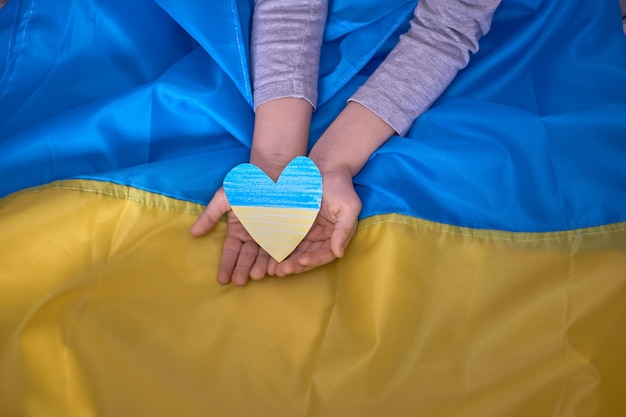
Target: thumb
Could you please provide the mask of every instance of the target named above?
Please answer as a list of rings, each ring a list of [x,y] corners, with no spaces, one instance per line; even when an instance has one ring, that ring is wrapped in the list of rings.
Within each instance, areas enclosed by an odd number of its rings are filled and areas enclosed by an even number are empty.
[[[195,237],[199,237],[209,232],[219,221],[224,214],[230,210],[230,205],[227,199],[223,188],[219,188],[216,192],[205,209],[200,215],[193,225],[190,230],[190,234]]]
[[[343,256],[345,249],[356,232],[357,224],[358,212],[355,213],[351,212],[342,212],[337,219],[334,229],[331,236],[330,244],[333,255],[340,259]]]

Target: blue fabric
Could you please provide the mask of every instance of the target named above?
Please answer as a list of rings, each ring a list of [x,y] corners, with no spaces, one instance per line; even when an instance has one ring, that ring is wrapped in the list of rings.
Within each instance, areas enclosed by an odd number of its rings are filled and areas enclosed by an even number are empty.
[[[101,0],[88,2],[25,0],[10,0],[0,14],[0,196],[59,179],[82,177],[124,184],[204,204],[218,187],[230,168],[247,160],[253,127],[248,55],[252,2],[247,0],[201,1]],[[517,231],[563,230],[626,221],[626,44],[617,1],[503,0],[489,33],[481,40],[480,50],[444,94],[414,125],[405,138],[394,137],[375,154],[355,180],[363,205],[362,217],[395,212],[459,226]],[[335,0],[331,4],[321,63],[320,104],[313,121],[311,145],[395,44],[413,12],[415,1]]]

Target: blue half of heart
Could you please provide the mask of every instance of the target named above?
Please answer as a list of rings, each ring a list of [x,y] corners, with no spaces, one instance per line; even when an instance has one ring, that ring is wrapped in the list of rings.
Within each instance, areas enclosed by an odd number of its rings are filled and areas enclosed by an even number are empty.
[[[268,207],[274,207],[308,209],[319,209],[322,196],[322,180],[321,175],[316,165],[311,159],[304,157],[296,157],[284,170],[276,183],[260,169],[252,164],[241,164],[231,170],[224,179],[224,188],[231,206]]]

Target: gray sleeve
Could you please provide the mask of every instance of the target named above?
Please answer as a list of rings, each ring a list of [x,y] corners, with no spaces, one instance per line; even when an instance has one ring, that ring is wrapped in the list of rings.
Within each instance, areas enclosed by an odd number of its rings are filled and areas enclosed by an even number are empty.
[[[440,96],[456,75],[458,71],[467,65],[470,53],[478,51],[478,39],[489,30],[493,14],[501,0],[420,0],[416,8],[408,32],[402,35],[398,44],[369,79],[350,99],[364,105],[384,120],[400,135],[406,134],[415,119],[429,107]]]
[[[251,53],[253,94],[255,107],[270,100],[285,97],[297,97],[305,99],[315,107],[317,103],[320,53],[327,13],[327,0],[256,0],[253,17],[251,44]]]

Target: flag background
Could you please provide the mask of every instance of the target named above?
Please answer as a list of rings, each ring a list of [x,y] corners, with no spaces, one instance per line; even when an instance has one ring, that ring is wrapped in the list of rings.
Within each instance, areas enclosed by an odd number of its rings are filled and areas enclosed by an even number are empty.
[[[151,0],[92,2],[10,0],[0,11],[0,249],[0,415],[286,415],[290,416],[409,415],[471,416],[584,415],[621,416],[626,410],[623,396],[626,338],[621,328],[626,316],[626,48],[618,2],[504,0],[471,63],[405,137],[395,137],[376,152],[354,182],[364,205],[358,232],[342,260],[300,276],[255,282],[245,288],[221,287],[214,280],[225,224],[203,239],[191,239],[187,230],[230,168],[248,159],[253,117],[247,57],[251,2],[245,0],[216,2]],[[395,43],[416,3],[412,1],[374,1],[334,0],[323,47],[319,107],[314,116],[310,145]]]

